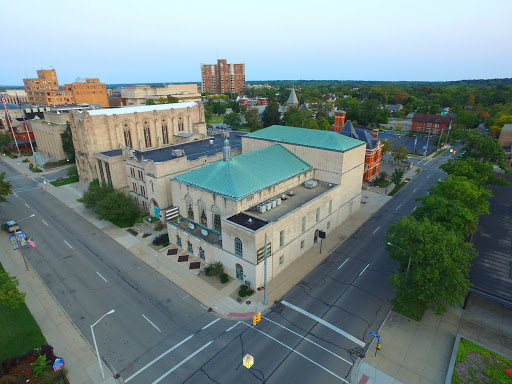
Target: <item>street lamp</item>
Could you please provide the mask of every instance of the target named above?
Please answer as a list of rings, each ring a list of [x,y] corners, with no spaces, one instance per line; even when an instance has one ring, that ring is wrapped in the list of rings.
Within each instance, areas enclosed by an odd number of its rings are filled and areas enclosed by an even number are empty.
[[[409,259],[406,274],[406,278],[407,278],[410,267],[412,255],[410,252],[389,242],[387,242],[387,245],[392,246],[401,250],[407,253],[409,253]]]
[[[93,327],[106,316],[111,314],[115,312],[115,311],[116,310],[112,309],[106,313],[98,320],[92,325],[91,326],[91,330],[95,347],[96,352],[98,359],[99,364],[101,373],[103,379],[105,379],[104,373],[100,357],[96,341],[94,332]]]

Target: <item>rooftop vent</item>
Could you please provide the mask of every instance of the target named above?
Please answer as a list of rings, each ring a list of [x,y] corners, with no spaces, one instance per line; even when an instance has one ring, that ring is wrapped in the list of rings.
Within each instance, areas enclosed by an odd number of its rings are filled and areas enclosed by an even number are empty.
[[[185,155],[184,150],[182,149],[174,149],[176,150],[172,150],[172,152],[171,152],[173,157],[181,157]]]
[[[313,180],[310,180],[306,182],[305,181],[304,186],[305,188],[312,189],[316,187],[317,185],[317,181]]]
[[[288,196],[293,196],[294,194],[293,190],[290,190],[287,192]]]
[[[212,146],[214,145],[214,140],[209,140],[209,145]]]

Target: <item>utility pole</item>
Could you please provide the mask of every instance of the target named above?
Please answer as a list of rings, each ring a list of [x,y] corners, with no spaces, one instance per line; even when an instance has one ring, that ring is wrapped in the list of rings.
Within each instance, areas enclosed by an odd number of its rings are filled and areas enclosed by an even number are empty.
[[[428,135],[426,146],[424,154],[424,156],[425,158],[428,151],[428,147],[430,136],[431,130],[429,130]]]

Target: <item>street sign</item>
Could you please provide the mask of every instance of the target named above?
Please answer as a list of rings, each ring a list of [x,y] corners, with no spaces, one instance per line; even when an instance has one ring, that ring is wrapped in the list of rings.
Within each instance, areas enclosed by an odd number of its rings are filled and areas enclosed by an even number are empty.
[[[26,241],[34,248],[36,247],[36,244],[34,240],[32,239],[34,238],[30,238]]]
[[[370,335],[376,337],[380,339],[380,336],[378,334],[371,332],[369,332]]]
[[[13,250],[15,250],[19,249],[19,247],[17,242],[16,237],[15,235],[11,235],[10,237],[9,235],[9,238],[11,242],[11,244],[13,248]]]
[[[57,358],[54,363],[53,365],[53,369],[55,372],[60,370],[65,364],[65,363],[64,359],[58,358]]]
[[[28,243],[27,243],[25,235],[22,231],[18,231],[17,233],[16,231],[18,238],[19,242],[22,248],[24,248],[28,247]]]

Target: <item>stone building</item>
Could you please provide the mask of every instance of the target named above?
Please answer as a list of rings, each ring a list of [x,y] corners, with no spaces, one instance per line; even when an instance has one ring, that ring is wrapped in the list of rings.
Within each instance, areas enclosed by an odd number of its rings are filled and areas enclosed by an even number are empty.
[[[14,104],[18,104],[18,98],[22,105],[28,103],[28,97],[26,91],[21,89],[7,89],[4,91],[2,91],[2,93],[8,103]]]
[[[161,87],[156,87],[145,85],[125,86],[121,91],[120,100],[120,104],[125,106],[138,105],[145,105],[147,100],[151,99],[158,103],[159,98],[162,97],[172,96],[177,98],[179,102],[188,101],[201,101],[201,96],[198,92],[197,88],[197,84],[171,84]]]
[[[98,177],[98,171],[95,153],[110,151],[122,148],[129,148],[142,151],[183,143],[204,138],[206,134],[206,123],[204,117],[204,108],[202,103],[190,102],[182,103],[102,109],[70,112],[70,121],[76,155],[76,161],[81,180],[90,181]],[[105,173],[112,173],[107,169]]]
[[[61,135],[66,130],[66,123],[69,119],[69,113],[44,112],[44,119],[34,118],[28,122],[34,135],[37,144],[39,155],[43,156],[48,159],[54,161],[66,159],[66,156],[63,150]]]
[[[271,280],[318,242],[322,233],[328,235],[359,209],[364,168],[365,143],[333,132],[320,131],[291,127],[273,126],[242,137],[242,155],[232,156],[230,144],[226,139],[224,146],[223,160],[171,178],[171,188],[173,203],[179,210],[180,217],[177,223],[168,221],[169,240],[188,253],[195,255],[207,263],[221,262],[227,274],[252,287],[263,286],[265,248],[267,252],[267,280]]]

